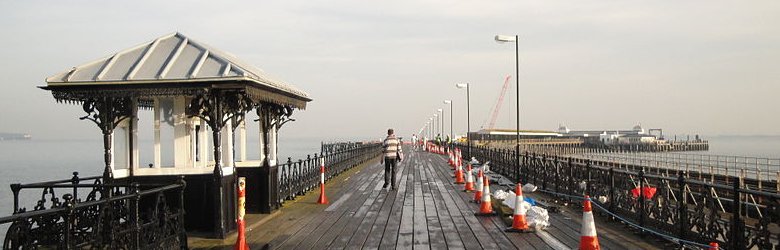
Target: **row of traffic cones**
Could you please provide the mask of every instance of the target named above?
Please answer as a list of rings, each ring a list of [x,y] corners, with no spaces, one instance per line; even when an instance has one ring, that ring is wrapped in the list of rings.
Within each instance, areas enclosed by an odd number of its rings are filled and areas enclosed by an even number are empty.
[[[465,183],[464,192],[474,192],[474,202],[481,204],[475,216],[492,216],[497,214],[493,211],[489,177],[485,175],[481,167],[477,172],[477,182],[475,186],[473,176],[473,170],[471,164],[466,164],[466,170],[465,181],[460,160],[459,150],[455,150],[449,154],[448,164],[455,169],[455,184],[461,184]],[[580,249],[584,249],[593,250],[600,249],[597,237],[590,199],[587,195],[583,205],[583,224],[581,234]],[[513,222],[511,227],[506,230],[509,232],[533,232],[526,219],[526,209],[523,205],[524,198],[521,183],[517,183],[515,190],[516,197],[513,215]]]
[[[431,143],[427,143],[425,147],[425,150],[432,153],[439,154],[443,155],[446,154],[446,150],[445,147],[441,146]]]
[[[496,214],[493,210],[490,190],[489,177],[485,175],[481,167],[477,173],[477,181],[476,186],[474,182],[472,165],[470,163],[466,164],[466,174],[463,173],[462,155],[459,149],[455,149],[448,152],[448,164],[455,172],[455,184],[465,184],[463,192],[474,192],[474,202],[480,204],[479,211],[474,215],[483,216],[491,216]],[[579,249],[594,250],[601,250],[596,231],[595,222],[592,211],[591,199],[588,195],[583,202],[583,212],[581,234],[580,245]],[[526,218],[527,207],[523,205],[524,198],[521,183],[517,183],[515,187],[515,192],[516,196],[513,214],[513,222],[511,227],[506,230],[509,232],[533,232],[534,230],[530,227]],[[440,147],[433,145],[431,152],[442,154],[446,153]],[[709,250],[719,249],[718,243],[714,242],[709,244]]]

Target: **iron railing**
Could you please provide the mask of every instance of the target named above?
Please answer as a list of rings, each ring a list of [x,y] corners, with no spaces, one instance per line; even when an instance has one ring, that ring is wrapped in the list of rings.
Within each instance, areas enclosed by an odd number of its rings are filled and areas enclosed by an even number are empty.
[[[381,153],[381,143],[338,143],[334,144],[323,144],[321,154],[307,155],[307,159],[301,159],[294,161],[289,157],[287,162],[278,166],[278,202],[280,206],[286,200],[293,200],[297,195],[302,195],[311,190],[318,187],[320,179],[320,161],[324,158],[325,170],[325,180],[326,182],[335,176],[349,169],[376,157]]]
[[[187,248],[187,240],[184,225],[183,194],[185,183],[181,178],[177,183],[166,185],[141,185],[137,183],[123,184],[103,184],[100,177],[79,178],[76,171],[72,179],[28,184],[11,184],[14,195],[14,215],[0,218],[0,224],[10,223],[3,242],[3,249],[37,249],[41,248],[72,249],[158,249]],[[24,189],[41,191],[41,197],[30,212],[24,207],[20,207],[19,194]],[[86,196],[80,197],[79,190],[87,190]],[[59,191],[66,192],[61,196],[56,196]]]
[[[522,183],[531,183],[560,199],[567,200],[572,196],[590,195],[601,206],[606,208],[612,213],[638,225],[642,228],[649,229],[680,239],[706,244],[716,242],[727,249],[780,249],[780,194],[749,189],[744,185],[745,179],[737,178],[728,185],[714,182],[697,180],[684,171],[671,172],[663,171],[652,173],[640,167],[637,171],[606,162],[570,157],[563,157],[525,152],[518,159],[513,150],[505,150],[482,147],[472,147],[472,153],[478,160],[491,162],[491,170]],[[655,195],[633,195],[632,190],[645,190],[645,188],[655,188]],[[456,145],[465,151],[466,146]],[[517,158],[519,169],[514,163]],[[678,244],[685,245],[681,240]]]

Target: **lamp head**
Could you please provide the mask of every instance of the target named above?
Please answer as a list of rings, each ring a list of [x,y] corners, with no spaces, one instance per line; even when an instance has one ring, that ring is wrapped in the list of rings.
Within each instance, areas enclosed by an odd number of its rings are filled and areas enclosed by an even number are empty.
[[[450,104],[453,102],[450,100],[444,100],[443,103],[446,104]]]
[[[469,87],[468,86],[468,83],[465,83],[461,84],[456,84],[457,89],[458,88],[462,88],[460,89],[465,88]]]
[[[443,112],[443,109],[440,108],[436,110],[439,112]]]
[[[512,42],[516,42],[516,37],[514,36],[500,35],[496,35],[495,37],[495,41],[499,43]]]

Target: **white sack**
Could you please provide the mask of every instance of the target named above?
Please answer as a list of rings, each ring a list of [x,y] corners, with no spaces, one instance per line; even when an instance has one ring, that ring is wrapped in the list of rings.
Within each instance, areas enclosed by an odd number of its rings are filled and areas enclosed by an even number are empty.
[[[528,210],[526,212],[526,218],[529,224],[529,226],[534,228],[537,230],[545,230],[549,225],[549,216],[547,210],[538,206],[533,206]],[[529,203],[524,203],[527,204]]]

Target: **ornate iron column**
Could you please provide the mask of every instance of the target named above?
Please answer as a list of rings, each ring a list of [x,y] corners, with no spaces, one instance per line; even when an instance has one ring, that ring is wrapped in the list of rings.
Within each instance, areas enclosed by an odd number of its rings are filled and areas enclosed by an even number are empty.
[[[214,216],[216,237],[224,238],[227,232],[227,226],[228,220],[225,205],[233,203],[225,200],[226,192],[223,185],[222,156],[222,144],[221,146],[222,135],[221,131],[230,119],[239,116],[243,119],[244,113],[253,107],[251,100],[241,91],[233,90],[210,90],[207,94],[196,96],[187,107],[188,114],[201,118],[212,128],[213,135],[214,155],[215,165],[213,170],[215,199],[214,206]],[[235,192],[234,189],[227,192]]]
[[[277,208],[279,204],[278,193],[278,177],[277,164],[272,166],[270,159],[270,133],[273,128],[278,130],[286,123],[295,120],[290,118],[293,112],[293,108],[288,106],[284,106],[267,103],[257,104],[256,112],[259,118],[263,135],[263,151],[264,159],[261,169],[259,196],[260,200],[260,205],[259,210],[263,213],[269,213]]]

